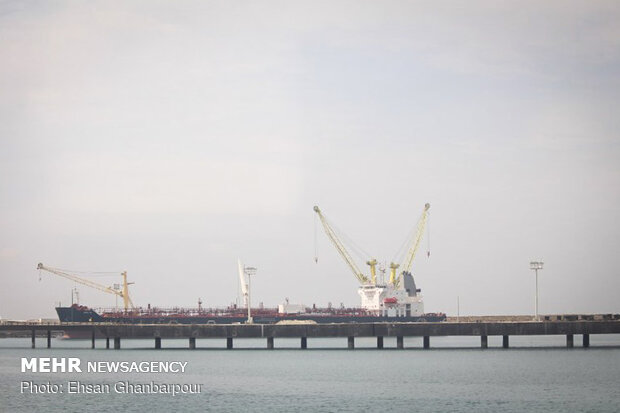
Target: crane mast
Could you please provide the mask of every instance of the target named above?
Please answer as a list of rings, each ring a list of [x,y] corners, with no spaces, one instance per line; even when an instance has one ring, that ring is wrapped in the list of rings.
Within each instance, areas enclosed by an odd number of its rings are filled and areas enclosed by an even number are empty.
[[[321,212],[318,206],[314,206],[314,210],[318,216],[328,237],[329,237],[339,253],[345,261],[360,283],[365,284],[371,283],[367,276],[362,273],[355,263],[353,259],[335,233],[335,232]],[[367,263],[371,266],[371,270],[373,273],[373,282],[375,281],[374,268],[376,261],[371,265],[372,260]]]
[[[377,260],[373,258],[365,263],[370,266],[371,279],[371,283],[374,285],[376,285],[376,270]]]
[[[71,274],[59,269],[48,267],[41,263],[39,263],[37,267],[38,270],[43,270],[60,276],[89,287],[96,289],[100,291],[118,296],[123,299],[124,307],[125,311],[135,308],[134,304],[130,298],[128,286],[135,283],[127,283],[127,271],[121,273],[122,279],[122,290],[120,291],[84,278]]]
[[[428,216],[428,212],[430,208],[430,204],[426,203],[417,224],[417,230],[409,249],[402,264],[390,263],[390,281],[394,286],[398,286],[400,283],[401,277],[396,278],[396,271],[399,267],[402,268],[401,274],[406,273],[410,273],[411,268],[417,251],[424,233]]]
[[[238,261],[238,269],[241,289],[244,305],[246,308],[249,306],[248,299],[249,292],[248,283],[245,272],[245,267],[240,260],[239,258]]]

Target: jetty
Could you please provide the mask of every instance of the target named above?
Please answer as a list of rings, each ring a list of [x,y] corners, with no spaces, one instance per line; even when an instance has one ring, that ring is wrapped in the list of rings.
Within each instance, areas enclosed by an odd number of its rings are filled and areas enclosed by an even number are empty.
[[[620,334],[620,315],[610,315],[606,317],[593,319],[526,321],[465,321],[453,322],[355,323],[311,324],[307,323],[291,324],[130,324],[108,323],[49,323],[23,322],[19,323],[3,322],[0,326],[0,333],[12,331],[30,334],[32,347],[35,348],[35,338],[43,333],[47,340],[47,347],[51,348],[52,334],[59,332],[81,332],[84,337],[90,337],[91,347],[95,349],[97,338],[105,338],[105,348],[121,349],[121,339],[137,338],[142,339],[153,339],[153,348],[160,350],[162,339],[188,339],[188,349],[195,349],[197,339],[218,339],[225,340],[227,349],[233,349],[234,340],[250,338],[264,338],[268,349],[274,349],[274,340],[281,338],[299,338],[301,349],[307,349],[308,338],[346,338],[349,349],[355,349],[355,338],[368,337],[376,337],[376,347],[382,350],[385,337],[396,337],[396,348],[404,349],[404,337],[423,337],[423,349],[430,349],[432,337],[459,336],[480,336],[480,348],[488,348],[488,336],[502,336],[502,348],[509,348],[510,336],[547,336],[560,335],[566,337],[566,347],[573,348],[575,343],[575,336],[581,336],[583,347],[590,347],[590,334]]]

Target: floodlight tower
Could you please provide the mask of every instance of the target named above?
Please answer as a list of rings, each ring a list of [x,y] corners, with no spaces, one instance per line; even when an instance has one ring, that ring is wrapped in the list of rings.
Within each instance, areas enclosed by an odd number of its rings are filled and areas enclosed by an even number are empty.
[[[535,271],[536,288],[535,291],[535,321],[540,321],[539,319],[538,308],[538,270],[542,270],[543,268],[543,264],[545,264],[541,261],[531,261],[530,264],[530,269]]]

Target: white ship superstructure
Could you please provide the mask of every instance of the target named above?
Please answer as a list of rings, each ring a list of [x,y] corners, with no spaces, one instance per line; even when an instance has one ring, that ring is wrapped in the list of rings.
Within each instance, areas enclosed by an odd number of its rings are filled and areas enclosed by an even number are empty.
[[[390,284],[363,285],[359,287],[358,292],[361,299],[361,307],[372,313],[383,316],[395,317],[402,316],[408,317],[413,316],[420,316],[424,314],[423,300],[413,281],[413,277],[409,274],[405,274],[403,287],[395,287]]]

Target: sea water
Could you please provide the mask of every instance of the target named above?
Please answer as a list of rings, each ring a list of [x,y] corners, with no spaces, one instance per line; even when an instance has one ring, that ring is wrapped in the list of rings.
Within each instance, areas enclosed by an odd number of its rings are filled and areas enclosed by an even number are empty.
[[[235,339],[234,350],[226,350],[224,339],[197,339],[197,350],[188,350],[188,339],[162,339],[162,350],[155,350],[153,340],[122,340],[122,350],[105,349],[105,340],[97,340],[97,348],[92,351],[89,340],[70,340],[52,339],[52,349],[45,348],[47,340],[37,338],[35,350],[30,348],[30,339],[0,339],[0,411],[5,412],[135,412],[215,411],[220,412],[415,412],[620,412],[620,335],[591,335],[591,348],[581,348],[581,336],[575,336],[575,349],[566,349],[564,336],[510,337],[510,349],[501,349],[501,337],[489,337],[489,349],[480,349],[479,337],[431,337],[431,349],[423,350],[420,338],[405,338],[405,350],[397,350],[394,338],[385,338],[383,351],[376,349],[376,339],[356,338],[355,350],[348,350],[346,339],[308,339],[308,350],[299,349],[300,339],[275,339],[275,350],[267,350],[265,339]],[[21,359],[33,357],[80,358],[83,368],[88,361],[187,361],[185,373],[43,373],[21,372]],[[89,384],[141,383],[182,384],[200,384],[201,392],[197,394],[131,394],[112,392],[105,394],[67,394],[66,384],[71,381]],[[25,381],[65,385],[65,392],[56,394],[20,392],[20,383]]]

